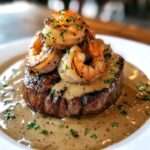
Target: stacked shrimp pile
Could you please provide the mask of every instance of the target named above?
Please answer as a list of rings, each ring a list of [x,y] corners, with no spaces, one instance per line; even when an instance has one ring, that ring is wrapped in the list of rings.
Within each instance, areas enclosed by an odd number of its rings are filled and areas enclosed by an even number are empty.
[[[95,39],[94,34],[90,30],[87,24],[83,21],[82,17],[77,14],[70,11],[60,11],[62,12],[53,13],[50,17],[45,20],[44,27],[42,31],[38,32],[34,38],[29,51],[26,64],[31,71],[35,73],[40,74],[50,73],[57,70],[61,79],[67,82],[74,83],[80,83],[89,82],[95,80],[101,76],[105,70],[104,52],[105,46],[104,42],[100,40]]]

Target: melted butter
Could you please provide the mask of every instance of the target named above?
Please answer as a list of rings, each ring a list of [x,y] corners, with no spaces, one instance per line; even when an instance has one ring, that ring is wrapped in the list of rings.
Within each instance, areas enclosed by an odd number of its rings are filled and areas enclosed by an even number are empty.
[[[57,91],[58,91],[62,90],[66,88],[67,89],[64,94],[63,97],[67,99],[68,100],[70,100],[76,97],[80,97],[82,95],[86,93],[88,93],[99,90],[103,88],[108,87],[108,84],[106,84],[102,81],[104,80],[99,79],[89,84],[76,84],[70,83],[72,84],[62,81],[56,84],[53,88],[54,89]]]
[[[11,72],[12,68],[18,68],[23,73],[23,69],[22,65],[13,65],[11,69],[9,68],[2,74],[1,79],[5,78],[9,81],[9,85],[1,89],[0,90],[0,104],[2,108],[3,112],[0,112],[0,128],[7,134],[18,142],[23,144],[32,149],[41,150],[98,150],[103,148],[109,145],[117,142],[127,137],[139,128],[150,116],[150,102],[136,99],[136,84],[142,82],[149,82],[149,80],[145,77],[143,73],[133,66],[127,63],[126,64],[124,70],[124,83],[121,96],[119,98],[116,104],[112,106],[102,113],[97,115],[87,116],[83,116],[79,118],[67,118],[59,119],[51,117],[47,117],[33,111],[26,106],[22,98],[22,92],[21,88],[22,80],[22,73],[18,74],[13,80],[8,80],[11,76]],[[15,118],[6,120],[4,113],[8,108],[12,108]],[[39,128],[35,129],[34,128],[28,129],[27,124],[35,120]],[[72,130],[77,132],[78,136],[76,137],[72,135]],[[136,70],[137,72],[133,79],[129,78]],[[10,93],[10,87],[12,87],[15,86],[14,91]],[[46,134],[41,133],[43,130],[47,130]],[[10,100],[12,101],[6,104],[6,100]]]

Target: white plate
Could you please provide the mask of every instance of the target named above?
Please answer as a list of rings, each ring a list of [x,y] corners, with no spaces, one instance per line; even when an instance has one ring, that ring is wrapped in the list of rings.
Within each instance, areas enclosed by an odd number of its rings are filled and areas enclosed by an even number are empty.
[[[111,44],[112,47],[114,51],[118,53],[122,56],[129,62],[136,66],[146,74],[149,79],[150,79],[150,46],[145,44],[140,43],[124,39],[110,36],[98,35],[97,34],[97,38],[101,38],[107,43]],[[150,149],[150,118],[143,126],[130,136],[124,140],[105,149],[110,150],[133,150]],[[5,45],[0,46],[0,65],[4,64],[7,61],[13,58],[18,55],[25,53],[28,46],[30,42],[31,38],[30,38],[18,41]],[[10,138],[0,131],[0,150],[5,150],[3,149],[10,150],[23,150],[24,148],[22,145],[16,144],[16,142]]]

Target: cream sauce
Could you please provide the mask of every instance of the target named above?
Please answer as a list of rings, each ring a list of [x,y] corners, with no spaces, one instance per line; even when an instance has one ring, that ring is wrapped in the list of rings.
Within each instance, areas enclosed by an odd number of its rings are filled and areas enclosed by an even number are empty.
[[[118,69],[120,69],[116,66],[116,62],[117,62],[119,58],[118,55],[114,54],[113,54],[112,58],[109,60],[107,68],[104,73],[103,76],[97,79],[96,80],[89,83],[76,83],[64,82],[67,80],[62,80],[54,85],[52,88],[52,89],[56,91],[60,91],[66,89],[63,96],[65,99],[70,100],[76,97],[79,97],[87,93],[92,93],[90,92],[98,91],[104,88],[108,88],[110,84],[103,82],[109,79],[113,79],[114,78],[114,74],[118,73]],[[75,70],[71,69],[67,68],[68,69],[65,69],[63,74],[66,74],[63,77],[67,74],[67,78],[69,77],[68,74],[72,74],[72,72],[70,72]],[[71,64],[69,61],[67,64]],[[71,80],[73,80],[72,78]]]
[[[23,74],[23,61],[20,61],[16,64],[11,66],[1,75],[0,80],[2,85],[0,85],[0,129],[18,142],[35,149],[40,150],[98,150],[103,148],[109,145],[117,142],[127,137],[140,127],[150,116],[150,101],[146,101],[136,98],[137,91],[136,86],[137,84],[142,82],[147,83],[149,81],[143,73],[133,66],[127,63],[125,64],[124,73],[124,83],[122,93],[115,105],[113,105],[104,112],[98,115],[86,116],[78,118],[69,118],[57,119],[52,117],[44,116],[38,113],[33,112],[30,108],[27,107],[22,97],[22,90],[21,90]]]

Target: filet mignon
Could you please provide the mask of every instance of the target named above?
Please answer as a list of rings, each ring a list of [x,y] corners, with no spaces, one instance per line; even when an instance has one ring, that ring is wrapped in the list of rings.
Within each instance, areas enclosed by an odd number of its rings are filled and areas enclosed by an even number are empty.
[[[106,80],[101,79],[103,80],[101,81],[108,85],[107,86],[102,88],[97,91],[89,92],[91,93],[86,93],[78,97],[74,97],[73,99],[69,100],[63,97],[63,92],[65,91],[61,91],[58,95],[57,93],[57,97],[53,95],[53,93],[51,90],[52,86],[60,81],[59,75],[58,75],[57,71],[54,71],[50,73],[42,75],[35,74],[31,72],[30,72],[27,67],[25,72],[24,79],[24,88],[23,92],[24,98],[29,106],[36,111],[52,116],[59,117],[73,116],[91,114],[101,112],[107,108],[116,101],[119,95],[120,95],[122,82],[122,76],[124,61],[122,57],[118,55],[114,54],[115,55],[113,60],[115,64],[116,70],[113,74],[113,78]],[[112,69],[108,68],[110,69],[107,73]]]

